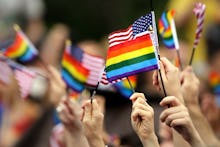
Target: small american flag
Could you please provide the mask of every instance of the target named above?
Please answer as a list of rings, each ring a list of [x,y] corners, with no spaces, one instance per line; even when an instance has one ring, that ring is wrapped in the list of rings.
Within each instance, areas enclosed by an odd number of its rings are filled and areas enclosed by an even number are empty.
[[[141,17],[134,22],[131,26],[124,30],[121,30],[111,33],[108,38],[109,40],[109,47],[111,47],[121,43],[127,41],[131,40],[137,37],[137,36],[141,36],[141,35],[149,33],[149,28],[151,27],[152,29],[152,13],[149,13],[144,16]]]
[[[16,69],[14,70],[15,78],[18,82],[19,88],[20,88],[21,98],[27,98],[28,94],[29,96],[30,89],[32,85],[33,80],[36,75],[36,73],[25,68],[19,68],[21,69]]]
[[[71,55],[73,55],[78,61],[82,63],[83,66],[89,70],[89,73],[88,78],[86,82],[87,85],[92,86],[96,86],[100,77],[100,75],[104,66],[105,62],[105,60],[101,57],[93,55],[83,51],[82,49],[76,46],[71,46]]]

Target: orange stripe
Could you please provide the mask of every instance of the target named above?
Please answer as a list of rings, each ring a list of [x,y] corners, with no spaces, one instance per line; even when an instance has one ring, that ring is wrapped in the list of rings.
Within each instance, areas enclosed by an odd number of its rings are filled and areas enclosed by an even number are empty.
[[[19,34],[21,33],[17,33],[16,36],[14,43],[10,46],[9,45],[9,49],[8,47],[5,53],[6,56],[10,56],[14,54],[16,52],[18,51],[16,50],[19,50],[22,44],[23,41],[24,43],[24,41],[21,35]]]
[[[65,52],[63,56],[63,60],[65,60],[75,67],[77,70],[78,71],[83,74],[83,75],[88,76],[89,72],[86,68],[82,66],[82,64],[72,57],[72,56]]]
[[[108,53],[107,59],[109,59],[113,57],[118,56],[122,54],[130,52],[135,51],[148,46],[152,46],[152,42],[149,35],[145,35],[140,37],[139,37],[134,40],[128,41],[124,43],[114,46],[109,48]]]

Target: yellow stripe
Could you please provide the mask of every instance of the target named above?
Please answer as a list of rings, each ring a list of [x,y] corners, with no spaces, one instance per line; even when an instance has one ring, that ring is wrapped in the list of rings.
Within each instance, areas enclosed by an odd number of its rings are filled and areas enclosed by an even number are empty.
[[[80,81],[83,82],[85,82],[87,79],[87,77],[78,72],[74,66],[73,66],[68,62],[64,60],[62,62],[62,66],[66,68],[68,71],[69,72],[75,77],[73,78],[75,78]]]
[[[172,36],[172,34],[171,30],[169,31],[165,31],[163,35],[164,39],[165,38]]]
[[[19,57],[23,55],[25,53],[27,46],[28,45],[24,42],[22,42],[22,43],[18,50],[11,55],[10,57],[13,58]]]
[[[111,58],[107,60],[106,65],[107,66],[121,62],[127,60],[141,56],[146,54],[153,53],[154,51],[154,47],[152,46],[148,47],[146,47],[135,51],[126,53],[115,57]]]

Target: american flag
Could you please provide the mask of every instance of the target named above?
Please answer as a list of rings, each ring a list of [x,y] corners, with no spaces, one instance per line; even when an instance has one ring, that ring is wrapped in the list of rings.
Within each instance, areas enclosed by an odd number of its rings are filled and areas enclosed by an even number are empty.
[[[89,74],[88,79],[86,82],[86,84],[93,86],[96,86],[98,82],[100,76],[100,72],[101,73],[104,66],[105,62],[103,58],[88,54],[89,53],[84,53],[83,55],[82,62],[83,66],[90,70]]]
[[[126,29],[125,30],[121,30],[114,32],[113,33],[109,35],[108,40],[109,38],[109,47],[111,47],[126,41],[132,40],[133,39],[144,34],[149,33],[150,27],[151,29],[153,25],[152,22],[152,13],[149,13],[144,16],[143,16],[138,19],[130,26]]]
[[[26,70],[27,69],[15,69],[15,77],[18,82],[19,88],[20,88],[21,98],[27,98],[28,94],[29,96],[30,89],[32,85],[33,80],[36,75],[34,72]]]
[[[105,85],[112,84],[113,84],[121,81],[126,79],[127,78],[118,79],[111,82],[110,82],[107,80],[106,71],[104,70],[101,76],[100,84],[101,83]]]
[[[77,60],[81,62],[83,66],[89,70],[89,74],[88,78],[86,82],[87,85],[92,86],[96,86],[100,77],[100,75],[104,66],[105,62],[105,60],[101,57],[93,55],[83,51],[82,49],[76,46],[72,46],[71,53]]]

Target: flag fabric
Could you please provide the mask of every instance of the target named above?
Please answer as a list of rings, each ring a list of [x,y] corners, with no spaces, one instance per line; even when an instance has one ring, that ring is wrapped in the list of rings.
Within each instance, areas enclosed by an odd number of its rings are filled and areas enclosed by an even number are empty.
[[[38,73],[29,69],[28,68],[13,61],[9,59],[6,59],[5,57],[5,61],[14,73],[15,78],[17,81],[19,87],[19,91],[21,96],[21,98],[26,99],[29,95],[32,85],[34,79],[37,75]]]
[[[84,51],[80,48],[76,46],[72,46],[71,51],[71,55],[75,57],[85,68],[89,70],[88,80],[87,78],[86,83],[89,86],[95,87],[97,84],[99,80],[100,76],[101,73],[105,63],[105,60],[101,57],[94,55],[88,53]]]
[[[30,92],[30,90],[32,86],[33,81],[36,75],[36,73],[31,71],[24,68],[20,69],[16,69],[14,70],[15,78],[18,82],[19,87],[20,91],[21,97],[22,98],[26,99],[28,96]]]
[[[72,89],[74,91],[78,92],[82,92],[84,90],[84,86],[87,80],[89,74],[89,70],[84,67],[77,59],[73,57],[69,51],[69,50],[71,47],[71,45],[67,45],[67,46],[64,52],[61,65],[62,65],[62,69],[61,71],[63,79],[66,83],[68,87]]]
[[[158,69],[158,61],[155,50],[154,46],[153,46],[151,38],[149,34],[145,34],[142,36],[136,37],[135,39],[124,42],[117,45],[115,45],[109,48],[107,56],[106,66],[107,80],[111,82],[121,78],[133,75],[142,72]]]
[[[205,13],[206,5],[202,3],[198,2],[199,3],[195,3],[195,7],[194,7],[193,11],[197,19],[197,25],[195,37],[194,44],[194,48],[196,48],[200,40],[202,33],[205,16]]]
[[[16,35],[15,38],[14,42],[7,48],[4,51],[4,55],[8,57],[9,58],[15,59],[20,62],[25,63],[33,60],[38,55],[38,51],[34,46],[29,40],[27,37],[18,26],[15,26]]]
[[[117,90],[123,97],[128,98],[133,94],[133,90],[131,89],[134,88],[135,90],[137,82],[137,77],[135,76],[131,76],[129,77],[128,77],[132,86],[132,87],[130,85],[127,79],[121,80],[121,81],[114,84],[114,86]]]
[[[142,72],[158,69],[158,60],[157,58],[155,49],[152,42],[150,33],[149,28],[152,27],[152,13],[150,13],[146,15],[141,17],[134,22],[131,26],[124,30],[117,31],[110,34],[108,38],[109,40],[109,47],[107,55],[106,68],[107,79],[111,82],[116,80]]]
[[[159,33],[165,46],[170,49],[179,49],[179,45],[177,37],[176,29],[175,25],[174,18],[175,11],[174,10],[171,10],[163,12],[160,19],[159,18],[159,22],[158,26],[159,28]]]
[[[209,83],[211,87],[212,88],[214,93],[216,94],[220,94],[220,74],[214,71],[211,71],[209,74]]]

